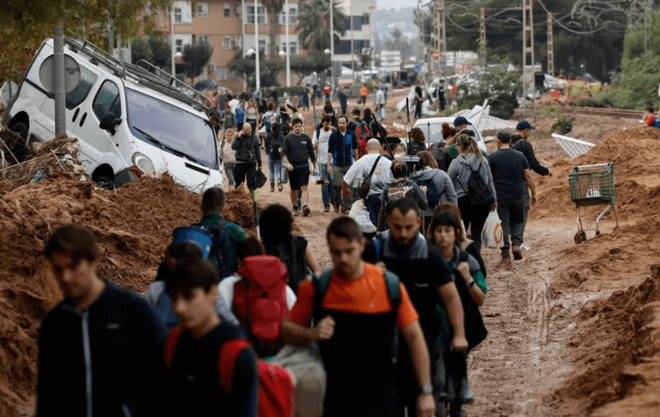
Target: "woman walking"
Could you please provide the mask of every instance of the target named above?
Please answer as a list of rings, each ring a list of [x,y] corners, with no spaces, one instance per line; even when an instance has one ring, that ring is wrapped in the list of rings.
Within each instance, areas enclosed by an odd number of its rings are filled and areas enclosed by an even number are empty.
[[[457,204],[457,196],[452,181],[446,173],[438,169],[437,163],[432,154],[428,151],[422,151],[416,154],[420,159],[417,170],[413,172],[409,177],[419,185],[427,187],[426,195],[428,203],[428,207],[425,212],[423,218],[425,227],[430,224],[433,214],[437,206],[442,203],[450,203]]]
[[[223,163],[225,171],[225,174],[228,180],[228,191],[232,192],[235,186],[234,170],[235,164],[235,152],[231,146],[233,141],[234,135],[234,130],[230,128],[225,130],[225,139],[221,141],[220,148],[220,153]]]
[[[258,131],[257,121],[259,120],[259,112],[255,104],[254,100],[250,99],[247,106],[245,118],[246,122],[252,126],[252,133],[253,131],[256,135]]]
[[[278,191],[282,192],[283,188],[281,178],[282,164],[280,150],[282,148],[284,137],[280,131],[280,124],[271,124],[271,131],[268,135],[265,142],[265,148],[269,170],[270,187],[270,191],[274,192],[275,179],[277,179]]]
[[[458,204],[466,231],[470,229],[471,237],[480,249],[482,244],[481,237],[482,230],[489,213],[497,207],[497,197],[488,160],[484,158],[473,138],[466,134],[460,134],[456,142],[456,148],[459,153],[458,157],[452,161],[447,173],[452,181],[458,197]],[[472,178],[473,174],[477,176]]]

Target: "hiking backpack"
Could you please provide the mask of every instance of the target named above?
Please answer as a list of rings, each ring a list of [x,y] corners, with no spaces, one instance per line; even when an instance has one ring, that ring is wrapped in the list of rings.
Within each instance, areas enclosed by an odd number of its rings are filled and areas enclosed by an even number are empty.
[[[258,417],[292,417],[294,413],[294,401],[295,387],[291,376],[287,370],[281,366],[257,359],[258,385]],[[235,364],[241,352],[250,346],[248,341],[241,339],[231,339],[223,343],[219,355],[217,372],[223,389],[227,395],[231,397],[234,375]],[[168,335],[165,341],[164,357],[166,372],[170,371],[177,344],[184,329],[180,326],[174,328]]]
[[[304,250],[299,250],[301,249],[298,244],[300,238],[297,236],[291,236],[291,237],[267,248],[267,253],[280,259],[282,263],[286,266],[289,276],[289,280],[288,284],[294,292],[297,292],[298,287],[303,280],[310,274],[304,254]]]
[[[287,305],[286,290],[288,275],[286,267],[278,258],[268,255],[246,257],[237,272],[243,279],[234,284],[233,310],[241,325],[245,329],[254,337],[260,356],[271,356],[276,354],[283,345],[280,330],[281,325],[288,313]]]
[[[429,207],[434,207],[438,205],[440,198],[444,193],[444,189],[442,193],[438,192],[435,182],[431,178],[426,180],[418,180],[417,182],[420,187],[425,186],[427,187],[426,194],[427,199]]]
[[[370,135],[369,129],[366,122],[362,120],[362,121],[357,122],[356,125],[355,132],[358,140],[362,140],[367,141]]]
[[[194,224],[190,226],[176,228],[173,233],[173,240],[169,247],[169,252],[172,257],[178,245],[186,241],[192,240],[201,245],[204,257],[214,264],[218,270],[221,279],[230,276],[235,272],[237,265],[235,251],[230,251],[230,248],[236,248],[238,242],[231,238],[225,229],[229,226],[235,226],[235,224],[224,221],[217,225],[206,227],[201,224]],[[209,248],[206,238],[207,235],[210,239],[211,246]]]
[[[466,187],[458,181],[459,185],[466,191],[470,201],[473,206],[489,206],[495,202],[495,199],[490,189],[481,176],[479,172],[482,165],[481,162],[477,170],[473,170],[471,166],[464,163],[464,164],[471,172],[470,178]]]

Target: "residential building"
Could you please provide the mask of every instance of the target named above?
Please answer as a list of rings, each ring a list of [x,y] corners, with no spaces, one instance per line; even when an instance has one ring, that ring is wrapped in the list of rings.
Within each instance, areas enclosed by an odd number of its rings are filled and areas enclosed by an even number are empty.
[[[174,39],[175,52],[182,52],[186,44],[208,43],[213,49],[213,55],[201,76],[196,78],[195,82],[207,79],[213,79],[220,85],[236,92],[244,90],[243,74],[233,73],[229,70],[229,64],[241,50],[256,49],[255,22],[258,27],[258,43],[260,51],[265,54],[264,60],[270,60],[270,46],[271,12],[260,2],[255,6],[255,1],[227,0],[209,0],[203,2],[173,1],[174,19],[174,33],[170,34],[170,25],[169,16],[163,16],[157,20],[157,29]],[[299,43],[297,31],[298,11],[298,0],[289,0],[289,45],[292,56],[302,53]],[[280,50],[287,50],[285,33],[286,11],[282,10],[277,20],[275,43],[276,60],[285,60],[278,55]],[[243,37],[242,7],[245,7],[245,36]],[[280,74],[280,85],[286,85],[284,69]],[[297,80],[292,73],[291,85],[295,85]],[[177,78],[184,79],[183,74],[177,74]],[[177,62],[181,62],[180,57]]]
[[[360,56],[364,54],[371,54],[373,60],[372,46],[375,45],[374,36],[374,19],[377,9],[377,0],[342,0],[336,2],[346,16],[344,24],[345,34],[340,37],[340,41],[334,45],[334,53],[333,62],[340,62],[351,69],[354,61],[356,70],[360,62]]]

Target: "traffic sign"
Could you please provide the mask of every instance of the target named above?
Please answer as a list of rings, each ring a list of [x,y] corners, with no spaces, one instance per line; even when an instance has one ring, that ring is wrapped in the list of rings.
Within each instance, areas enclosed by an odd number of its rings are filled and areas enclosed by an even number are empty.
[[[64,62],[65,66],[64,70],[65,84],[65,93],[67,94],[74,90],[79,84],[81,77],[81,72],[80,67],[76,61],[69,55],[64,55]],[[40,80],[45,89],[54,94],[53,76],[54,68],[54,55],[51,55],[45,59],[41,65],[39,72]]]

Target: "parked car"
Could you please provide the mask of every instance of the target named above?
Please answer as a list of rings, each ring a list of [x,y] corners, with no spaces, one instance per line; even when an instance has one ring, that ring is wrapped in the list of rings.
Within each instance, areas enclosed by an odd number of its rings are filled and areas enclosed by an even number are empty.
[[[65,38],[64,54],[74,59],[80,67],[81,77],[79,84],[66,95],[66,132],[68,136],[77,138],[80,145],[80,161],[94,180],[119,186],[145,174],[158,174],[167,172],[179,183],[194,191],[201,192],[213,186],[223,186],[216,136],[207,116],[208,108],[169,84],[170,79],[164,80],[140,67],[123,62],[111,57],[92,44],[81,39]],[[47,39],[42,44],[8,106],[3,122],[13,131],[19,133],[28,146],[34,142],[48,141],[55,136],[54,109],[53,96],[40,81],[39,71],[44,60],[53,55],[53,39]]]
[[[443,142],[442,131],[442,123],[447,122],[452,128],[453,126],[454,117],[435,117],[433,118],[425,118],[417,120],[413,127],[421,128],[425,135],[427,144],[434,144]],[[486,152],[487,148],[482,135],[480,131],[471,124],[469,124],[467,129],[474,131],[477,144],[482,151]]]

